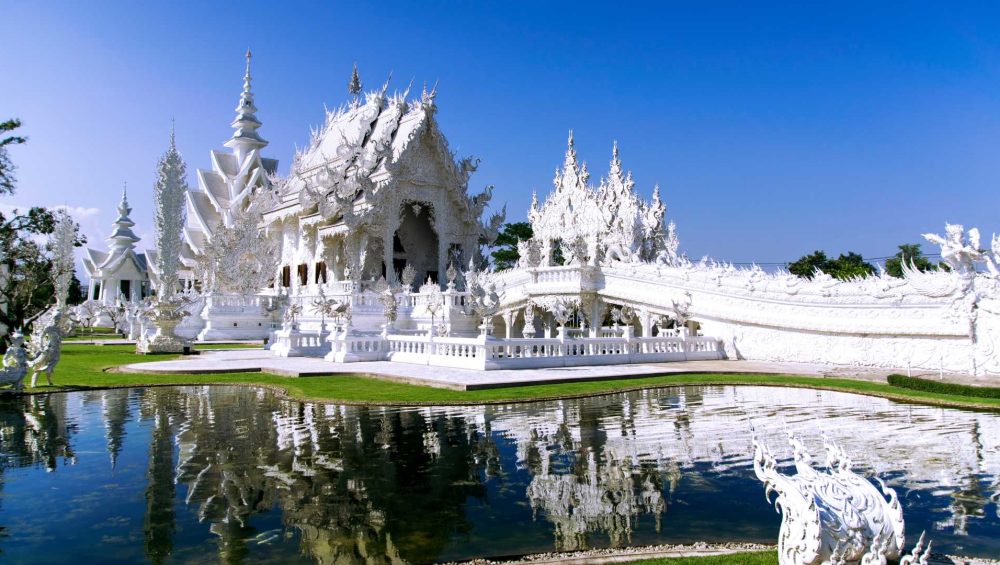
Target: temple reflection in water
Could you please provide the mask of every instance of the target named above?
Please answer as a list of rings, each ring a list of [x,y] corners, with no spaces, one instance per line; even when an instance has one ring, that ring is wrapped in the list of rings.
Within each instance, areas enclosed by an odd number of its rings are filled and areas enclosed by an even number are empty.
[[[843,444],[861,470],[880,475],[902,492],[910,534],[928,528],[938,548],[959,553],[996,554],[1000,541],[1000,419],[996,415],[910,405],[842,393],[758,387],[687,387],[551,402],[444,408],[357,407],[281,400],[265,390],[242,387],[171,388],[167,387],[44,395],[0,401],[0,528],[0,550],[13,559],[47,542],[39,530],[65,531],[66,550],[82,556],[104,539],[119,543],[121,559],[184,560],[212,551],[223,561],[302,559],[319,563],[419,563],[467,557],[633,544],[736,540],[772,542],[780,519],[766,503],[751,470],[748,424],[751,419],[773,447],[783,447],[785,430],[797,431],[817,454],[822,431]],[[40,472],[60,494],[31,488]],[[74,528],[85,526],[97,531],[75,537]],[[83,517],[101,507],[103,521]]]

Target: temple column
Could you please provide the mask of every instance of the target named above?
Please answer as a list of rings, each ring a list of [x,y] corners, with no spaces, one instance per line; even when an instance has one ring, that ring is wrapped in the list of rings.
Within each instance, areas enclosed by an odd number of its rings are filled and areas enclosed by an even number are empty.
[[[652,316],[648,309],[644,309],[640,311],[640,316],[642,327],[642,337],[652,337]]]
[[[516,311],[508,311],[503,314],[503,318],[505,325],[505,338],[509,339],[512,338],[513,324],[516,315]]]
[[[438,284],[440,285],[445,278],[445,274],[448,266],[447,263],[448,258],[447,253],[449,245],[448,241],[444,236],[444,235],[439,228],[438,233]]]
[[[386,275],[386,281],[391,285],[396,284],[396,275],[393,264],[394,256],[394,236],[396,228],[390,224],[386,229],[383,239],[383,259]]]

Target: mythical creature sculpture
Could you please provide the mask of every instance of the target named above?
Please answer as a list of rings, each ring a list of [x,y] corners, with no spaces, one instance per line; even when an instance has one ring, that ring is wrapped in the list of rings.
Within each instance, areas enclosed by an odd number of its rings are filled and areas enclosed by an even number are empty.
[[[15,331],[11,336],[11,343],[6,353],[4,354],[0,368],[0,385],[11,385],[13,392],[19,392],[23,390],[23,381],[28,371],[28,364],[27,355],[24,348],[24,338],[20,331]]]
[[[903,513],[895,491],[878,480],[879,488],[852,471],[852,462],[838,445],[830,441],[824,441],[829,472],[819,473],[812,467],[811,457],[798,439],[790,435],[797,474],[793,476],[785,475],[777,471],[777,462],[768,449],[754,434],[752,440],[754,451],[753,465],[756,477],[764,483],[766,496],[769,501],[771,493],[777,494],[774,504],[782,516],[778,547],[781,565],[816,565],[834,563],[867,565],[900,559],[905,541]],[[919,550],[914,550],[906,563],[926,563],[929,550],[918,556]]]
[[[467,289],[471,296],[472,308],[477,314],[484,319],[483,323],[488,325],[490,319],[498,312],[500,304],[500,286],[492,272],[487,271],[479,272],[471,269],[464,274],[466,281]]]
[[[31,380],[31,388],[35,388],[39,372],[45,373],[48,385],[53,386],[51,377],[53,370],[60,360],[62,335],[60,328],[62,320],[62,312],[56,311],[44,326],[41,332],[36,333],[31,342],[30,351],[33,356],[29,364],[33,372]]]
[[[485,245],[492,245],[496,240],[503,224],[506,220],[506,203],[499,212],[492,214],[486,222],[480,222],[480,242]]]
[[[985,262],[989,273],[995,277],[1000,276],[1000,235],[994,233],[991,240],[991,253],[983,253]]]
[[[962,224],[945,224],[945,237],[929,233],[922,235],[926,240],[940,246],[942,260],[954,271],[962,275],[970,276],[975,274],[975,263],[985,259],[985,255],[980,249],[980,234],[977,228],[971,228],[968,232],[968,240],[966,240],[966,233]]]

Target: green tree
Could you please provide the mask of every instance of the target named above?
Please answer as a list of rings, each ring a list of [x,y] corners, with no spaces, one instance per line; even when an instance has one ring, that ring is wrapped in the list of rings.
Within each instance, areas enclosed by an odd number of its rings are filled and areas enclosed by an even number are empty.
[[[875,273],[875,267],[871,264],[865,261],[862,255],[852,252],[845,254],[841,254],[838,258],[833,261],[832,271],[828,274],[843,281],[854,277],[864,277]]]
[[[506,223],[494,242],[491,254],[494,265],[497,270],[509,269],[515,267],[520,257],[517,247],[518,242],[532,239],[533,233],[530,223],[525,222]]]
[[[912,264],[917,270],[922,272],[938,269],[938,265],[934,264],[922,253],[921,244],[916,244],[902,244],[898,246],[899,250],[894,257],[887,259],[885,265],[886,273],[891,276],[899,278],[903,277],[903,264]]]
[[[828,272],[830,261],[824,251],[818,250],[811,254],[806,255],[787,265],[789,272],[803,278],[811,279],[817,269],[824,272]]]
[[[804,256],[789,264],[787,268],[791,273],[803,278],[812,279],[817,269],[835,278],[842,280],[869,275],[875,273],[875,266],[865,261],[861,254],[853,252],[839,255],[836,259],[829,258],[824,251],[819,250]]]
[[[16,180],[14,174],[16,168],[10,159],[7,146],[12,145],[22,144],[26,142],[26,138],[14,135],[6,135],[21,126],[21,121],[17,119],[11,119],[4,122],[0,123],[0,153],[0,195],[13,193]]]

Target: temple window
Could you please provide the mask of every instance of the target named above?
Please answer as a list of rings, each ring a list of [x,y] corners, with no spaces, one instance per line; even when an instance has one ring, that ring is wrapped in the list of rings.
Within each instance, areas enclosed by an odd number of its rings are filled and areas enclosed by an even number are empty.
[[[308,284],[308,264],[301,264],[297,266],[297,273],[300,286],[304,286]]]
[[[314,282],[323,284],[327,283],[327,267],[325,262],[321,261],[316,263],[315,278]]]
[[[291,286],[291,281],[290,266],[282,266],[281,277],[281,281],[282,287],[287,288]]]

